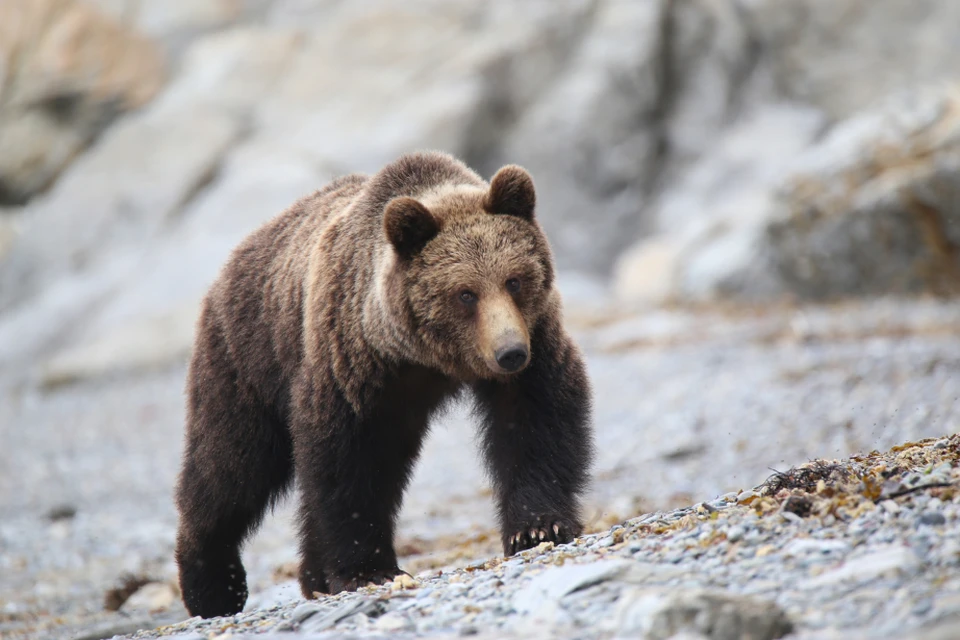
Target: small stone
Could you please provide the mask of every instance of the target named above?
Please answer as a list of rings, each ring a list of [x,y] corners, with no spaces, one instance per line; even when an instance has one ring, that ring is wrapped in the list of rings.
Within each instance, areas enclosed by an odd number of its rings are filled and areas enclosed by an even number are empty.
[[[895,514],[899,513],[901,509],[899,505],[894,500],[888,499],[880,502],[879,505],[884,511],[891,514]]]
[[[388,612],[377,619],[373,626],[379,630],[389,632],[397,632],[411,630],[415,628],[414,623],[405,615],[395,612]]]
[[[790,541],[783,547],[782,552],[784,556],[795,557],[811,554],[822,554],[839,553],[848,551],[850,547],[847,543],[839,540],[824,540],[804,538],[798,538]]]
[[[760,497],[759,494],[753,491],[745,491],[738,495],[737,500],[737,504],[748,505],[752,503],[752,502]]]
[[[608,535],[597,542],[597,546],[601,548],[606,548],[612,546],[615,542],[613,536]]]
[[[731,542],[736,542],[742,539],[745,533],[744,528],[738,525],[736,525],[729,528],[726,533],[727,540]]]
[[[292,613],[290,618],[290,622],[298,624],[318,613],[325,611],[325,608],[313,602],[304,602],[296,607]]]
[[[410,576],[404,573],[405,574],[400,574],[395,577],[393,582],[389,588],[393,591],[397,591],[407,589],[415,589],[417,586],[417,582]]]
[[[917,525],[941,526],[946,523],[946,518],[942,513],[934,511],[926,511],[917,518]]]
[[[783,511],[780,515],[787,521],[795,524],[802,523],[803,521],[802,517],[793,512],[787,511]]]

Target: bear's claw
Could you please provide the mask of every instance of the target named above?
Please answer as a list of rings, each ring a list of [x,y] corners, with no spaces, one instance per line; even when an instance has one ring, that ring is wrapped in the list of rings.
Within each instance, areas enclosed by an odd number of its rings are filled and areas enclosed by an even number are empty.
[[[552,542],[556,544],[571,542],[574,538],[574,527],[569,523],[563,520],[557,520],[521,530],[504,540],[504,552],[506,556],[513,555],[521,551],[532,548],[544,542]]]

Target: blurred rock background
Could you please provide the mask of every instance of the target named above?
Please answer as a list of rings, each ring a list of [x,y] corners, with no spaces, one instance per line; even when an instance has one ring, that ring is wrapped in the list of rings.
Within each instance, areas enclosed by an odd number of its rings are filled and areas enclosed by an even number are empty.
[[[957,308],[951,297],[960,291],[960,4],[931,0],[423,0],[401,3],[380,0],[5,0],[0,3],[0,393],[0,507],[6,616],[14,621],[87,607],[122,569],[169,577],[173,516],[169,493],[178,462],[182,379],[198,303],[232,247],[259,224],[339,173],[371,172],[408,149],[437,148],[454,153],[488,177],[503,163],[521,163],[533,173],[539,190],[538,214],[553,242],[571,322],[589,350],[598,396],[598,436],[605,451],[594,502],[598,512],[632,516],[634,511],[761,479],[767,466],[952,430]],[[437,434],[411,500],[415,506],[452,491],[466,502],[459,512],[452,497],[445,521],[409,506],[408,530],[422,541],[488,526],[488,507],[474,515],[483,476],[451,454],[470,438],[468,426]],[[269,583],[269,567],[293,558],[285,522],[259,544],[278,549],[252,577]],[[37,522],[60,501],[80,506],[73,530]],[[794,423],[804,411],[828,418],[819,437]],[[65,555],[51,561],[34,536],[58,536]],[[763,400],[754,395],[771,377],[785,383]],[[857,403],[876,400],[866,414],[846,405],[859,384]],[[815,345],[843,338],[845,346],[823,350]]]

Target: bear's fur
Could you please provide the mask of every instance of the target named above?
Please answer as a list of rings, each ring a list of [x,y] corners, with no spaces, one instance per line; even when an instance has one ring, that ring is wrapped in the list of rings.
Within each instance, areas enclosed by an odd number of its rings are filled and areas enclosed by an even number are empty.
[[[252,234],[236,249],[203,303],[189,374],[185,452],[176,494],[180,517],[176,553],[184,602],[191,614],[207,617],[240,612],[247,596],[240,546],[296,478],[302,493],[300,513],[301,589],[306,598],[391,579],[400,573],[393,543],[395,517],[432,414],[463,389],[471,389],[480,423],[482,448],[495,490],[504,553],[509,555],[543,541],[568,542],[583,529],[577,500],[585,485],[592,452],[589,386],[581,354],[563,329],[550,248],[534,216],[535,196],[532,178],[518,166],[503,167],[489,185],[459,161],[440,152],[405,155],[373,176],[347,175],[300,201]]]

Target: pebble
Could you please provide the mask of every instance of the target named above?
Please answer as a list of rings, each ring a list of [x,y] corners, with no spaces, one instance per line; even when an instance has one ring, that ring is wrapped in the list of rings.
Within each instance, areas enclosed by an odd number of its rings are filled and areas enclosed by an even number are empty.
[[[919,525],[941,526],[946,524],[946,518],[942,513],[934,511],[926,511],[919,516],[917,520]]]

